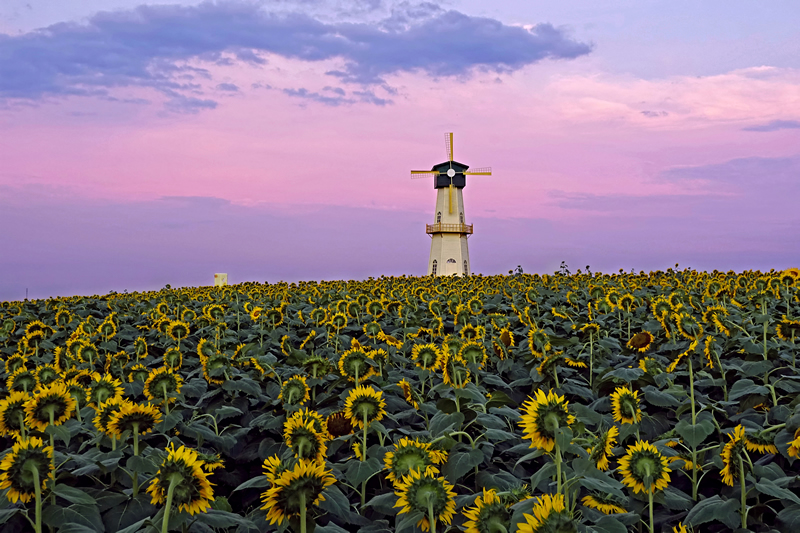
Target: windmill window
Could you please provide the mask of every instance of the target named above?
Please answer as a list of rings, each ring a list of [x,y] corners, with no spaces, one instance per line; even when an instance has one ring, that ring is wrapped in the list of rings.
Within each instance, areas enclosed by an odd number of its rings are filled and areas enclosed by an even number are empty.
[[[436,221],[437,225],[439,223],[441,223],[442,213],[440,212],[437,213]]]
[[[447,263],[456,263],[456,260],[452,258],[451,258],[447,260]]]
[[[465,260],[463,265],[464,267],[464,275],[468,275],[468,265],[466,260]]]
[[[464,222],[464,216],[462,211],[460,214],[460,223],[463,224]]]
[[[437,273],[437,261],[435,260],[433,260],[431,273],[434,277]]]

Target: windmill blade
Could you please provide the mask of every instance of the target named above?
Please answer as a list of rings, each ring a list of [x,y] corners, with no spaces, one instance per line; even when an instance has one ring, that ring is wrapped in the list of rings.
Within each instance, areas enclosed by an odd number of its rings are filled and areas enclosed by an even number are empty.
[[[446,148],[448,159],[451,163],[453,160],[453,134],[453,132],[445,133],[445,138]]]
[[[464,175],[492,175],[492,172],[491,167],[483,167],[479,168],[476,168],[466,171],[463,172]]]
[[[435,178],[439,173],[435,171],[411,170],[411,179],[431,178]]]

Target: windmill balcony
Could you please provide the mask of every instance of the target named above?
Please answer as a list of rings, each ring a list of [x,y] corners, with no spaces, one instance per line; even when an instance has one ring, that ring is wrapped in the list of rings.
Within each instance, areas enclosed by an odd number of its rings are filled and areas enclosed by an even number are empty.
[[[426,224],[426,233],[429,234],[447,233],[468,234],[473,234],[473,225],[461,224],[453,224],[437,223],[435,224]]]

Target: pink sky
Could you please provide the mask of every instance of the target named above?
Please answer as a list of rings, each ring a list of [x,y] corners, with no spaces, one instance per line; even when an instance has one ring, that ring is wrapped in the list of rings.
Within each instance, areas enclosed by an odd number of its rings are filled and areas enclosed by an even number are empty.
[[[46,96],[36,99],[9,98],[0,109],[0,188],[0,222],[19,231],[0,235],[0,247],[9,252],[0,265],[11,276],[0,283],[0,299],[18,297],[21,285],[45,286],[56,293],[143,288],[169,280],[173,285],[202,283],[216,271],[228,271],[232,281],[293,275],[292,264],[316,262],[315,238],[330,241],[318,219],[351,207],[353,227],[339,220],[343,248],[329,250],[336,268],[303,268],[301,277],[325,278],[424,272],[428,247],[422,224],[433,216],[434,193],[429,182],[409,180],[409,169],[425,169],[445,159],[443,132],[455,131],[455,158],[472,166],[492,166],[493,177],[471,179],[465,191],[467,215],[476,225],[471,258],[476,271],[499,274],[521,263],[529,271],[543,270],[568,259],[575,268],[589,263],[599,270],[666,268],[677,261],[701,268],[782,268],[798,265],[798,237],[774,240],[775,232],[796,228],[800,130],[800,69],[758,64],[717,73],[652,76],[603,69],[608,57],[597,51],[572,59],[545,59],[508,72],[473,72],[469,75],[437,76],[416,70],[384,76],[396,95],[375,88],[376,95],[394,102],[383,106],[360,102],[335,106],[283,93],[283,89],[303,88],[326,95],[324,87],[338,85],[325,72],[343,68],[342,60],[304,61],[263,52],[266,64],[217,65],[196,58],[186,63],[207,70],[195,92],[216,102],[216,108],[177,114],[161,105],[168,99],[156,89],[134,86],[114,88],[113,97],[143,99],[150,103],[126,103],[88,96]],[[109,275],[95,289],[90,278],[94,268],[76,260],[60,269],[56,258],[39,249],[27,260],[19,257],[26,226],[37,236],[44,211],[60,205],[84,214],[103,204],[147,210],[165,197],[210,197],[231,202],[223,209],[271,217],[265,232],[288,231],[308,236],[278,254],[263,252],[237,265],[235,247],[210,258],[205,268],[181,279],[180,263],[142,277]],[[109,269],[125,258],[103,243],[110,221],[87,216],[85,224],[69,225],[87,254],[105,254]],[[153,241],[132,239],[129,243],[164,261],[188,262],[188,258],[172,258],[149,228]],[[185,227],[186,254],[200,253],[206,226]],[[131,214],[123,233],[137,235],[136,214]],[[238,215],[214,222],[234,230]],[[638,239],[645,244],[632,257],[627,246]],[[385,240],[397,244],[387,264]],[[683,240],[674,233],[700,229],[704,230]],[[238,92],[217,89],[221,83],[237,85]],[[404,223],[413,234],[396,234]],[[583,227],[600,238],[587,239]]]

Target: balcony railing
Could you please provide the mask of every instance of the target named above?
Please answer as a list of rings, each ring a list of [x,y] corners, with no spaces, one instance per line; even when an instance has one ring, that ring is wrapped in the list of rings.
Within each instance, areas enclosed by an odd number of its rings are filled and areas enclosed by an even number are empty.
[[[426,224],[426,234],[446,233],[473,234],[473,225],[461,224],[448,224],[439,223],[431,225]]]

